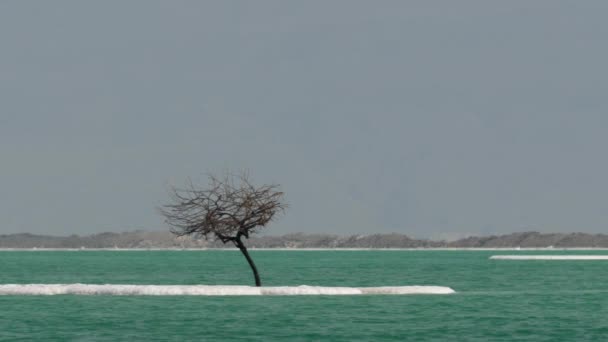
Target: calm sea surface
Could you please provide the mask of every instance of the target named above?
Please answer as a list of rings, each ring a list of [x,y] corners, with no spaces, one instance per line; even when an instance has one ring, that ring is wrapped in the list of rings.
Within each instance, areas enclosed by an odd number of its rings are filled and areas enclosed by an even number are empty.
[[[22,340],[59,341],[212,341],[231,340],[254,341],[509,341],[608,341],[608,261],[487,260],[489,256],[500,254],[608,254],[608,251],[553,251],[549,252],[507,251],[252,251],[265,285],[370,286],[431,285],[449,286],[458,292],[452,295],[298,296],[235,296],[213,297],[181,296],[0,296],[0,341]],[[126,284],[167,284],[251,285],[253,280],[245,259],[236,251],[5,251],[0,253],[0,284],[57,283]]]

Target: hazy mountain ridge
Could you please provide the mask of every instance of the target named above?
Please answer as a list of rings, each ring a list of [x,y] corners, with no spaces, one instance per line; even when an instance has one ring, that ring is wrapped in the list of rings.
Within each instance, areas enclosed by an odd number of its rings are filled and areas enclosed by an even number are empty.
[[[406,235],[397,233],[383,234],[341,236],[328,234],[308,234],[298,233],[279,236],[259,236],[250,238],[246,244],[251,248],[510,248],[541,248],[545,247],[566,248],[582,247],[587,248],[608,248],[608,235],[600,234],[574,233],[554,233],[523,232],[497,236],[470,237],[450,242],[413,239]],[[230,248],[232,245],[200,238],[174,236],[169,232],[155,232],[136,231],[120,233],[103,233],[85,236],[72,235],[65,237],[38,235],[26,233],[0,235],[0,248],[160,248]]]

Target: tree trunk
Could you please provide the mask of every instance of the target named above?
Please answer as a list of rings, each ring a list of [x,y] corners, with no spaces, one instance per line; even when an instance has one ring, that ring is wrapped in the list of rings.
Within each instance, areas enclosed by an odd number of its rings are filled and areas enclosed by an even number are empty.
[[[246,247],[241,240],[241,237],[239,233],[236,238],[235,243],[236,245],[245,257],[247,260],[253,272],[255,280],[255,285],[260,288],[261,284],[261,283],[259,275],[256,267],[253,261],[248,252]]]

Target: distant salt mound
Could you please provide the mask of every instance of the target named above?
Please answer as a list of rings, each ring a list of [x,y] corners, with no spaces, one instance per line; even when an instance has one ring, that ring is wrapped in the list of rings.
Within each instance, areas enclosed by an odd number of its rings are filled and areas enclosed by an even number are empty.
[[[490,259],[515,260],[608,260],[608,255],[495,255],[490,257]]]
[[[265,295],[398,295],[421,294],[450,294],[456,292],[449,287],[433,286],[401,286],[379,287],[332,287],[310,286],[258,287],[222,285],[211,286],[205,285],[127,285],[105,284],[101,285],[87,284],[6,284],[0,286],[0,295],[112,295],[125,296],[134,295],[145,296],[149,295],[156,296],[242,296]]]

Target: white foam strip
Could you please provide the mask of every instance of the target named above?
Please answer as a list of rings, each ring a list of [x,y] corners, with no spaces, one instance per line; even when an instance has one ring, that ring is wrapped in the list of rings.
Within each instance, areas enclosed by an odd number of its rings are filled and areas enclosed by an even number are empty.
[[[383,287],[331,287],[309,286],[261,287],[221,285],[212,286],[204,285],[127,285],[105,284],[101,285],[89,284],[5,284],[0,286],[0,295],[167,295],[178,296],[182,295],[201,296],[240,296],[263,295],[366,295],[370,294],[383,295],[428,294],[450,294],[456,292],[449,287],[431,286],[405,286]]]
[[[490,259],[516,260],[608,260],[608,255],[495,255],[490,257]]]

